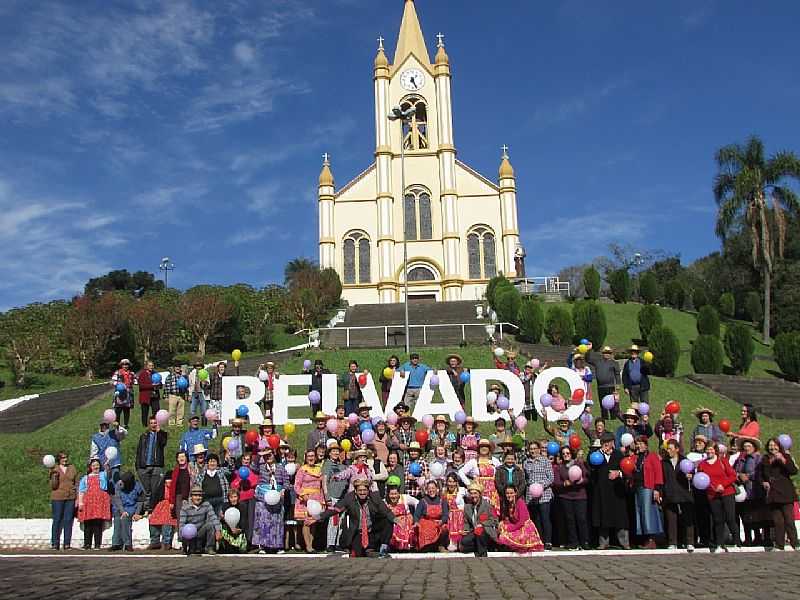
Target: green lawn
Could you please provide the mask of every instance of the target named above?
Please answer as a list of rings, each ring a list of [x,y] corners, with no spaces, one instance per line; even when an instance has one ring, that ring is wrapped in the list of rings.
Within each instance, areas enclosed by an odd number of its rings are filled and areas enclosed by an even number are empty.
[[[4,457],[0,471],[4,485],[0,487],[0,517],[43,517],[49,514],[49,500],[46,471],[41,465],[41,456],[64,449],[69,452],[76,464],[82,464],[88,456],[89,439],[111,398],[104,396],[36,432],[28,434],[0,434],[0,454]],[[702,404],[717,410],[718,418],[725,417],[738,424],[739,405],[678,379],[654,378],[651,402],[653,412],[655,416],[668,400],[679,400],[683,407],[683,418],[689,430],[695,422],[689,411]],[[376,374],[382,369],[390,352],[382,350],[354,350],[350,351],[310,351],[299,357],[294,357],[278,365],[279,370],[285,373],[298,373],[304,359],[321,358],[332,372],[337,373],[344,371],[350,358],[357,360],[361,366]],[[800,421],[776,420],[765,418],[761,420],[763,438],[785,432],[790,433],[795,440],[800,440]],[[464,357],[466,366],[487,368],[493,365],[488,347],[468,347],[454,350]],[[136,441],[141,431],[137,406],[132,416],[130,437],[122,444],[126,467],[131,467]],[[432,366],[442,366],[446,355],[454,349],[426,348],[421,352],[423,361]],[[298,427],[291,441],[298,446],[304,443],[308,427]],[[173,454],[180,436],[180,431],[171,430],[168,457]],[[539,436],[544,435],[540,422],[529,424],[528,435]],[[307,416],[307,410],[297,409],[291,416]],[[483,425],[483,431],[489,431],[490,425]]]
[[[20,388],[16,387],[13,373],[5,362],[0,362],[0,380],[5,381],[5,386],[0,389],[0,400],[6,400],[32,394],[37,394],[82,386],[99,380],[89,381],[82,377],[45,373],[29,373],[26,387]]]

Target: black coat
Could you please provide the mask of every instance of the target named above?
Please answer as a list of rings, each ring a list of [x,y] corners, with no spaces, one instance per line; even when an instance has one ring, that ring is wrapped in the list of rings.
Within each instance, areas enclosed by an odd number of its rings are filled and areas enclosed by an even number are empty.
[[[640,358],[639,360],[640,364],[640,372],[641,376],[640,387],[641,392],[647,391],[651,388],[649,379],[650,369],[649,365]],[[622,377],[623,385],[625,389],[630,389],[632,385],[630,378],[630,358],[625,363],[623,368]]]
[[[690,503],[694,503],[694,494],[688,478],[679,468],[680,462],[686,457],[679,455],[677,464],[674,468],[669,457],[662,459],[662,466],[664,482],[663,489],[663,502],[667,504]]]
[[[151,466],[164,467],[164,450],[167,444],[168,434],[164,431],[158,431],[156,434],[156,442],[154,445],[153,460]],[[136,469],[144,469],[147,465],[147,449],[148,439],[150,431],[148,430],[141,434],[138,443],[136,453]]]
[[[781,463],[775,459],[770,463],[768,457],[764,457],[758,467],[759,481],[770,483],[770,488],[767,494],[767,503],[782,504],[792,504],[797,498],[791,478],[798,473],[798,469],[792,458],[788,455],[784,453],[783,455],[786,460],[785,464]],[[794,526],[794,524],[789,524],[789,526]]]
[[[334,508],[321,513],[319,520],[324,520],[339,513],[342,517],[347,517],[342,525],[340,543],[343,548],[351,548],[352,542],[359,528],[361,513],[361,505],[354,492],[349,492],[336,504]],[[371,522],[371,531],[384,531],[388,527],[392,527],[395,521],[394,515],[377,492],[371,492],[366,501],[369,511]]]
[[[622,453],[615,449],[611,454],[608,461],[592,467],[591,475],[592,489],[592,522],[594,527],[617,529],[628,529],[629,525],[628,520],[626,495],[624,479],[622,475],[613,480],[609,479],[610,471],[620,471],[620,462],[623,457]]]

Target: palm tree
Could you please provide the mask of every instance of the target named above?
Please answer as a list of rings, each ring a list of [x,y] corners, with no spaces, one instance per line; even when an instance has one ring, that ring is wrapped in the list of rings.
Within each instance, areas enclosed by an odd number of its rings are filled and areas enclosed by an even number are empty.
[[[797,214],[800,206],[797,194],[784,184],[788,178],[800,179],[800,159],[793,153],[784,150],[765,160],[763,143],[757,136],[751,136],[744,145],[732,144],[718,150],[715,157],[720,172],[715,176],[713,190],[718,207],[716,229],[716,234],[724,241],[728,235],[739,230],[742,225],[750,230],[753,266],[761,270],[764,289],[764,307],[763,342],[768,345],[770,337],[770,292],[776,245],[778,257],[782,257],[785,237],[785,210]]]
[[[285,285],[290,285],[299,273],[311,270],[318,270],[317,263],[310,259],[301,257],[292,260],[287,263],[284,271]]]

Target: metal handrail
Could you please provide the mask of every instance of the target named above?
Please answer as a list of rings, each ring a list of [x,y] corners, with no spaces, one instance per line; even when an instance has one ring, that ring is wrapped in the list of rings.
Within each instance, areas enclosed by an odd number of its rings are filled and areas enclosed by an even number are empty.
[[[460,327],[462,340],[466,340],[466,327],[478,327],[485,329],[487,325],[493,325],[499,329],[499,338],[502,340],[504,336],[504,329],[512,329],[519,330],[518,326],[512,323],[506,322],[493,323],[489,322],[485,323],[474,323],[417,324],[409,324],[409,330],[421,328],[423,333],[423,346],[427,345],[427,328],[436,328],[449,327],[453,328]],[[350,347],[350,334],[351,330],[355,331],[372,330],[383,330],[384,336],[384,344],[388,347],[389,329],[398,329],[401,331],[392,331],[393,336],[400,334],[404,335],[405,324],[399,324],[397,325],[357,326],[346,326],[319,328],[318,332],[329,331],[344,332],[346,337],[345,347]]]

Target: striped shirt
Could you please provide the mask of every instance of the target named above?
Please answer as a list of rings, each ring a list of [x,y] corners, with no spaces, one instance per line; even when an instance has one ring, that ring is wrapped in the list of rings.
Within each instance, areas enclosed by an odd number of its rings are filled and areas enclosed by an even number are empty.
[[[540,456],[535,458],[526,458],[523,463],[528,488],[532,483],[538,483],[542,485],[544,489],[542,496],[537,499],[533,499],[531,495],[530,490],[526,488],[526,501],[529,502],[543,503],[550,502],[554,496],[551,487],[554,477],[553,469],[549,459]]]

